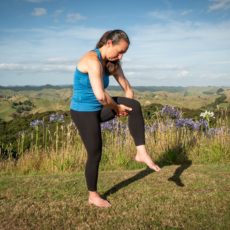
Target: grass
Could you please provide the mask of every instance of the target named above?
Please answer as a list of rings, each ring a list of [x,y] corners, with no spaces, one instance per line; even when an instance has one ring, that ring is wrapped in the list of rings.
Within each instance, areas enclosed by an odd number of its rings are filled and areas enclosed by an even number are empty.
[[[111,202],[112,207],[108,209],[102,209],[87,205],[87,193],[83,171],[72,173],[28,175],[0,175],[0,229],[113,229],[194,229],[230,229],[230,192],[230,186],[229,182],[230,176],[230,164],[217,165],[213,164],[207,165],[173,165],[163,167],[160,173],[156,173],[147,169],[133,170],[105,171],[100,171],[98,187],[99,192]]]
[[[19,159],[15,160],[12,150],[12,158],[10,154],[8,159],[0,159],[0,172],[9,173],[18,173],[29,174],[34,172],[45,173],[70,172],[76,170],[83,170],[86,157],[86,152],[77,130],[72,122],[60,123],[55,123],[52,125],[46,121],[44,126],[37,126],[32,130],[22,132],[17,140],[16,147]],[[149,120],[148,124],[156,130],[154,132],[146,129],[146,146],[149,153],[153,160],[158,162],[162,165],[178,164],[191,159],[194,164],[230,163],[230,138],[228,124],[228,117],[221,117],[216,120],[216,126],[221,128],[217,129],[218,133],[214,134],[191,130],[185,127],[181,128],[176,128],[172,120],[157,117],[154,121]],[[133,160],[136,149],[132,138],[126,126],[122,128],[122,124],[120,120],[113,120],[113,129],[106,129],[102,131],[103,147],[103,152],[101,165],[101,169],[106,170],[131,170],[140,168]],[[6,143],[3,147],[10,150],[10,143]]]
[[[0,101],[0,119],[2,119],[6,121],[10,121],[12,119],[11,115],[15,112],[15,109],[11,108],[11,105],[9,101]]]

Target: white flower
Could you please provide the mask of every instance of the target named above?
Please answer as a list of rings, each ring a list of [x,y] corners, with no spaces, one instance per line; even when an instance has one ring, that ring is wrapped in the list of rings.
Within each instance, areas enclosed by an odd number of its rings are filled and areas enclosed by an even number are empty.
[[[200,114],[200,117],[202,117],[206,119],[212,118],[216,118],[214,116],[214,112],[211,112],[206,110],[206,111]]]

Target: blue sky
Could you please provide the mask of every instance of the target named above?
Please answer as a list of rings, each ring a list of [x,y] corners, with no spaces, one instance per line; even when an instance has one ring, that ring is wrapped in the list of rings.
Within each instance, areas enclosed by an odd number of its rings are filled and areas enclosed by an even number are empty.
[[[77,62],[84,53],[94,48],[97,41],[106,30],[117,29],[123,29],[128,33],[131,43],[128,52],[124,55],[122,63],[125,75],[133,86],[205,86],[209,85],[220,86],[230,86],[230,0],[141,0],[94,1],[84,0],[9,0],[0,2],[0,85],[38,85],[51,84],[55,85],[66,84],[72,84],[74,71]],[[116,85],[115,81],[111,79],[111,85]]]

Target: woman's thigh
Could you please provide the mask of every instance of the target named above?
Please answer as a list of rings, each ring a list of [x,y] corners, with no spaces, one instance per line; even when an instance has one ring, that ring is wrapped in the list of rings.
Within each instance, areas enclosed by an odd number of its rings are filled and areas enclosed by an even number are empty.
[[[139,105],[139,102],[133,99],[128,98],[124,97],[112,97],[114,101],[118,104],[122,104],[126,106],[130,107],[134,109],[135,108]],[[103,107],[103,109],[101,111],[100,118],[101,122],[109,121],[110,120],[114,118],[115,118],[116,114],[115,111],[107,107]]]
[[[100,112],[80,112],[71,110],[71,116],[78,130],[84,144],[87,150],[89,151],[96,146],[101,146],[101,141],[102,143],[101,136],[100,117]]]

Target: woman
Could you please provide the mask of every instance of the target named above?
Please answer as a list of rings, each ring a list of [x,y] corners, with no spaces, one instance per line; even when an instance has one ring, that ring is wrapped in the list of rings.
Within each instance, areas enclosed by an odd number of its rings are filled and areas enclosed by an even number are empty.
[[[105,33],[98,42],[95,49],[86,53],[80,60],[77,66],[74,78],[73,95],[71,101],[71,116],[78,130],[87,151],[87,159],[85,171],[86,182],[89,193],[88,203],[101,207],[108,207],[112,205],[97,193],[98,170],[102,152],[101,122],[107,121],[112,119],[116,116],[128,116],[128,126],[135,143],[137,151],[135,158],[136,161],[145,163],[150,168],[156,171],[160,171],[160,168],[152,161],[145,148],[145,138],[144,121],[141,109],[140,103],[133,99],[134,95],[131,87],[124,75],[119,61],[127,50],[130,43],[128,36],[123,30],[112,30]],[[108,87],[109,81],[109,75],[113,75],[124,91],[126,97],[112,97],[104,90]]]

